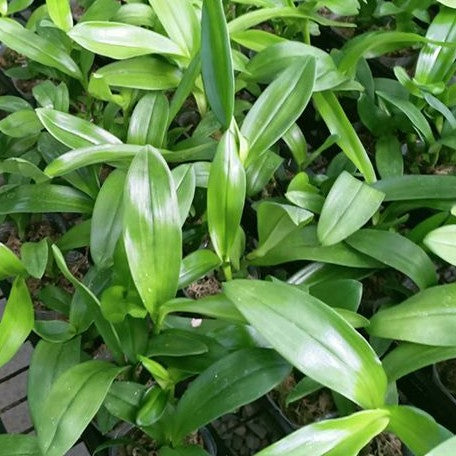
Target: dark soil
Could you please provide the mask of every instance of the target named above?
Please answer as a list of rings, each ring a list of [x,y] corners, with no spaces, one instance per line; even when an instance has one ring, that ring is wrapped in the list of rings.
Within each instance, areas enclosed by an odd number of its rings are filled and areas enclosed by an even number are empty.
[[[388,432],[383,432],[373,439],[359,454],[361,456],[403,456],[403,452],[402,445],[401,441],[393,434]]]
[[[445,387],[456,397],[456,358],[451,360],[447,360],[437,364],[436,368],[440,378],[440,380]]]
[[[186,294],[193,299],[199,299],[208,296],[218,294],[221,290],[221,285],[219,281],[213,276],[209,277],[205,277],[189,285],[186,290]]]

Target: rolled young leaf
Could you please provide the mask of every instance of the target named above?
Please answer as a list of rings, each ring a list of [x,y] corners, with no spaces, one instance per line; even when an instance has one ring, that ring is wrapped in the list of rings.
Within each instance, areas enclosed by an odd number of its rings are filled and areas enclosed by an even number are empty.
[[[239,157],[238,147],[235,136],[229,129],[221,139],[210,171],[207,195],[207,212],[209,232],[215,251],[223,262],[229,261],[229,252],[236,238],[237,230],[240,225],[246,191],[246,181],[245,172]]]
[[[368,332],[372,335],[384,338],[394,339],[435,346],[456,346],[456,334],[453,329],[456,321],[456,283],[429,288],[413,296],[402,303],[378,312],[372,317]]]
[[[386,389],[386,376],[379,360],[370,346],[350,325],[331,308],[312,296],[288,284],[248,280],[237,280],[225,284],[224,288],[227,296],[258,332],[283,356],[297,368],[310,377],[345,396],[365,408],[374,408],[383,405]]]
[[[33,328],[34,318],[33,306],[27,286],[23,277],[17,277],[14,282],[9,296],[3,316],[0,322],[0,367],[7,363],[16,353],[20,348]]]
[[[202,75],[205,89],[208,100],[213,112],[226,131],[229,127],[234,113],[234,104],[235,86],[230,41],[225,16],[222,0],[204,0],[203,3],[201,25],[201,49]]]
[[[179,443],[185,436],[225,414],[264,395],[281,382],[290,373],[290,366],[276,353],[272,350],[259,348],[248,348],[230,354],[214,364],[201,374],[188,388],[180,400],[173,418],[173,427],[172,434],[174,443]]]
[[[349,245],[357,250],[378,260],[400,271],[408,276],[417,284],[420,289],[426,288],[436,283],[437,277],[434,264],[422,249],[417,245],[411,241],[397,233],[379,230],[369,229],[364,229],[358,231],[346,240]]]
[[[323,245],[330,245],[335,244],[343,240],[352,234],[360,228],[373,216],[380,206],[385,195],[369,186],[357,180],[348,173],[344,171],[339,176],[333,185],[325,201],[318,224],[317,231],[318,238]]]
[[[177,290],[182,254],[182,241],[181,224],[177,196],[173,179],[169,169],[163,158],[152,148],[146,146],[144,150],[136,155],[132,162],[126,179],[124,205],[124,232],[123,236],[129,265],[133,279],[145,306],[151,315],[155,316],[159,305],[174,297]]]
[[[73,446],[99,409],[112,383],[122,369],[102,361],[88,361],[70,368],[63,373],[52,386],[51,390],[44,403],[42,413],[47,418],[37,422],[37,433],[41,451],[47,456],[62,456]]]

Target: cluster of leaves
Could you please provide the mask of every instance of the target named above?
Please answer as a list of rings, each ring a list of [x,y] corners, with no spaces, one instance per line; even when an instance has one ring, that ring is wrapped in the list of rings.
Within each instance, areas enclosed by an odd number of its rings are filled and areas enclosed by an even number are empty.
[[[39,337],[29,372],[28,403],[37,436],[1,435],[1,455],[64,456],[93,420],[105,434],[120,422],[131,423],[156,442],[161,456],[208,454],[202,448],[186,444],[186,437],[221,416],[268,393],[295,371],[305,375],[287,397],[291,403],[325,386],[337,397],[339,418],[309,424],[257,454],[263,456],[355,455],[385,428],[398,436],[415,455],[448,455],[456,450],[456,438],[424,411],[399,403],[396,380],[425,366],[456,357],[456,284],[446,284],[443,271],[456,264],[456,176],[451,175],[456,156],[455,13],[453,1],[328,0],[297,2],[289,0],[151,0],[147,1],[79,0],[80,15],[69,0],[49,0],[24,14],[34,0],[0,0],[0,38],[3,53],[17,58],[4,72],[22,93],[0,95],[0,171],[5,179],[0,191],[0,213],[4,222],[13,222],[21,239],[20,257],[0,243],[0,281],[12,284],[0,329],[0,366],[9,362],[32,331]],[[57,238],[21,243],[29,225],[50,216],[64,214],[72,226]],[[88,270],[81,277],[66,262],[74,250],[90,254]],[[37,318],[29,284],[40,282],[39,305],[54,312],[52,319]],[[217,285],[210,295],[193,299],[190,289],[209,276]],[[413,62],[379,70],[379,62],[397,57]],[[324,39],[343,40],[342,46],[330,45],[312,45]],[[108,353],[107,360],[97,360],[100,348]]]

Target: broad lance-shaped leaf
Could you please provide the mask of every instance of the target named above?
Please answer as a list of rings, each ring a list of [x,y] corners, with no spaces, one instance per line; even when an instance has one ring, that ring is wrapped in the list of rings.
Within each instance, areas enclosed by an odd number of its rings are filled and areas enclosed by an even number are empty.
[[[12,287],[0,325],[0,367],[7,363],[16,353],[20,348],[33,328],[34,318],[34,313],[31,299],[24,277],[17,277],[14,282]]]
[[[157,33],[147,29],[131,25],[113,22],[101,21],[90,21],[81,23],[71,29],[68,34],[74,41],[84,48],[97,54],[119,60],[150,54],[161,54],[179,56],[183,56],[183,51],[171,40]]]
[[[248,348],[233,353],[223,358],[204,371],[188,388],[180,400],[173,418],[173,428],[172,433],[174,443],[179,443],[185,436],[221,416],[264,395],[284,380],[290,371],[290,366],[276,353],[272,350],[259,348]]]
[[[225,284],[225,293],[257,331],[286,359],[308,376],[366,408],[374,408],[383,405],[386,391],[386,376],[379,360],[374,352],[362,336],[357,333],[349,324],[330,307],[308,294],[290,285],[282,283],[247,280],[236,280]]]
[[[415,456],[423,456],[428,452],[441,443],[453,436],[453,434],[445,428],[437,423],[434,418],[423,411],[413,407],[405,406],[390,406],[384,408],[390,413],[390,421],[388,425],[387,430],[392,432],[399,437],[402,442],[412,451]]]
[[[108,176],[101,189],[96,200],[92,216],[90,240],[90,250],[93,261],[99,268],[109,267],[113,262],[113,257],[117,242],[122,232],[122,225],[123,193],[125,182],[125,172],[121,170],[115,170]]]
[[[32,419],[36,428],[40,422],[49,418],[42,414],[43,410],[43,406],[52,387],[57,378],[68,369],[79,363],[80,357],[80,338],[75,338],[67,343],[57,344],[44,341],[40,341],[34,350],[28,374],[27,391],[28,404]]]
[[[430,250],[444,260],[453,265],[456,265],[456,225],[447,225],[436,229],[428,233],[423,242]]]
[[[434,265],[432,261],[420,247],[411,241],[397,233],[386,231],[370,229],[364,229],[358,231],[347,239],[346,241],[351,247],[384,263],[389,266],[394,268],[405,274],[409,277],[417,284],[420,289],[426,288],[436,283],[437,279]]]
[[[0,434],[0,447],[4,456],[42,456],[42,454],[39,447],[37,438],[31,435],[13,434]]]
[[[364,147],[336,97],[333,92],[320,92],[314,93],[313,98],[314,103],[317,110],[325,122],[331,134],[338,136],[337,144],[364,176],[368,183],[376,182],[375,172]]]
[[[318,224],[317,232],[320,242],[324,245],[330,245],[335,244],[343,240],[352,234],[364,225],[375,213],[380,206],[385,194],[361,182],[356,179],[348,173],[344,171],[338,177],[326,198]]]
[[[88,121],[72,115],[48,108],[40,108],[35,111],[43,125],[53,137],[70,148],[75,149],[86,147],[93,145],[106,144],[117,144],[122,143],[118,138],[107,131],[99,127]]]
[[[372,317],[368,332],[372,335],[384,338],[403,340],[411,342],[436,346],[456,346],[456,334],[454,330],[456,322],[456,283],[429,288],[413,296],[402,303],[378,312]]]
[[[247,160],[247,165],[258,157],[282,137],[288,131],[303,112],[309,101],[313,90],[315,78],[315,59],[311,57],[304,57],[283,71],[268,87],[260,96],[248,113],[241,127],[241,133],[249,141],[249,148]]]
[[[306,426],[259,452],[256,456],[324,456],[335,455],[342,456],[355,455],[373,438],[385,429],[389,420],[389,413],[384,410],[369,410],[359,412],[343,418],[320,421]]]
[[[27,242],[22,244],[21,249],[21,260],[26,268],[28,273],[32,276],[39,279],[43,276],[48,262],[48,257],[49,249],[48,242],[46,238],[45,238],[38,242]]]
[[[234,105],[235,85],[230,41],[225,16],[222,0],[204,0],[203,3],[201,24],[201,49],[202,75],[205,89],[208,100],[214,114],[225,130],[229,128],[234,112]]]
[[[61,29],[66,32],[70,30],[73,25],[73,21],[71,9],[70,4],[70,0],[46,0],[46,4],[49,15],[54,23]]]
[[[221,139],[215,156],[210,171],[207,195],[207,213],[210,236],[216,252],[223,262],[229,261],[229,252],[235,240],[238,228],[240,224],[244,204],[246,189],[246,181],[245,172],[239,157],[238,147],[235,136],[229,129]]]
[[[127,177],[125,188],[124,211],[124,242],[130,268],[133,278],[139,293],[148,311],[154,316],[159,305],[174,297],[177,289],[182,253],[182,234],[177,196],[171,173],[164,159],[152,148],[147,148],[135,156],[131,164]]]
[[[47,417],[37,422],[37,431],[39,443],[42,453],[47,456],[62,456],[73,446],[99,409],[112,383],[122,369],[102,361],[89,361],[70,368],[61,375],[53,385],[43,405],[42,416]]]
[[[9,48],[43,65],[55,68],[72,77],[78,79],[82,79],[82,74],[78,66],[64,50],[51,41],[28,30],[20,25],[17,21],[5,18],[0,18],[0,41]]]

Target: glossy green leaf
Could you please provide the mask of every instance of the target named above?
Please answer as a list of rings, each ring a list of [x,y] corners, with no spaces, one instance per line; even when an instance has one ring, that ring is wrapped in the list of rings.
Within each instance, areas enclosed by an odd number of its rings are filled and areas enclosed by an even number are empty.
[[[345,239],[367,223],[369,219],[373,216],[380,206],[383,200],[384,194],[363,183],[356,179],[347,172],[342,172],[333,185],[325,201],[318,224],[317,231],[318,238],[323,245],[333,245]]]
[[[47,108],[40,108],[35,111],[43,125],[53,137],[70,148],[75,149],[101,144],[113,144],[120,143],[119,139],[107,131],[97,126],[92,123],[78,117],[51,109]]]
[[[456,450],[456,437],[451,437],[433,449],[428,453],[426,453],[426,456],[446,456],[455,452]],[[450,2],[445,2],[448,3]]]
[[[368,330],[370,334],[385,338],[395,339],[436,346],[456,346],[456,336],[452,330],[454,315],[456,311],[455,301],[456,291],[456,284],[450,284],[433,287],[420,292],[398,305],[380,311],[373,316]]]
[[[117,10],[116,14],[111,19],[115,22],[120,22],[133,25],[142,26],[147,26],[151,27],[155,26],[156,17],[152,8],[148,5],[141,3],[129,3],[123,4]],[[117,7],[120,5],[114,0]]]
[[[456,225],[447,225],[436,229],[428,233],[423,242],[431,251],[444,260],[453,265],[456,265]]]
[[[97,54],[119,60],[150,54],[165,54],[177,56],[183,55],[182,50],[171,40],[157,33],[147,29],[131,25],[113,22],[97,21],[89,21],[78,24],[68,32],[69,36],[82,47]]]
[[[20,348],[33,328],[34,316],[33,306],[24,277],[17,277],[12,286],[0,324],[0,366],[5,365],[16,353]]]
[[[393,382],[402,377],[423,367],[454,358],[456,357],[456,348],[452,346],[445,347],[437,346],[431,346],[404,342],[388,353],[382,361],[386,373],[389,381]]]
[[[19,259],[7,246],[0,242],[0,281],[10,277],[20,275],[26,275],[27,271],[23,263]]]
[[[235,92],[233,66],[230,43],[222,0],[204,0],[203,3],[201,25],[201,51],[202,75],[207,98],[214,114],[225,130],[229,128],[234,112],[234,96]]]
[[[179,289],[185,288],[193,282],[203,277],[207,274],[221,265],[219,257],[210,250],[206,249],[201,249],[193,252],[184,258],[182,261],[178,285]]]
[[[259,193],[268,183],[272,179],[274,174],[283,162],[283,158],[279,155],[269,150],[263,153],[255,159],[254,159],[246,166],[247,192],[247,196],[253,196]]]
[[[242,125],[241,132],[249,142],[248,163],[259,156],[281,138],[287,132],[302,113],[309,102],[313,90],[315,78],[315,60],[311,57],[304,57],[283,71],[268,87],[260,96],[248,113]]]
[[[162,25],[168,35],[181,49],[187,56],[192,56],[198,51],[200,44],[200,27],[198,18],[195,10],[192,4],[186,0],[175,0],[172,4],[165,0],[149,0],[149,2]]]
[[[78,213],[92,213],[93,203],[91,199],[81,192],[70,187],[58,185],[42,184],[29,184],[13,188],[5,192],[0,194],[0,214],[27,213],[65,212]]]
[[[168,401],[168,393],[164,391],[158,386],[153,386],[144,396],[141,406],[136,417],[136,424],[139,426],[151,426],[159,420],[164,414]]]
[[[351,311],[356,312],[361,302],[363,287],[362,283],[356,280],[348,279],[338,279],[334,280],[328,280],[314,285],[309,288],[309,293],[333,308],[344,308]]]
[[[383,410],[371,410],[359,412],[343,418],[322,421],[303,427],[276,443],[259,452],[256,456],[297,456],[354,455],[374,437],[385,429],[389,420],[388,412]],[[342,453],[337,451],[344,448],[348,452]]]
[[[167,98],[162,92],[156,92],[142,97],[137,104],[131,116],[129,125],[127,142],[130,144],[145,145],[149,144],[155,147],[159,148],[164,146],[169,119],[169,103]]]
[[[74,226],[67,231],[57,240],[56,244],[60,250],[65,251],[72,250],[84,247],[89,246],[90,242],[91,224],[91,219],[88,219]]]
[[[194,197],[196,188],[196,177],[193,165],[180,165],[172,170],[172,174],[175,184],[177,195],[181,225],[184,225],[190,211]]]
[[[3,456],[43,456],[39,448],[37,439],[35,436],[18,434],[0,434],[0,448],[1,446]]]
[[[397,177],[402,176],[404,165],[399,140],[394,136],[383,136],[377,140],[376,145],[375,161],[377,169],[382,179],[386,179],[390,177]]]
[[[283,356],[306,375],[340,393],[366,408],[373,408],[382,405],[386,391],[386,376],[379,360],[367,342],[341,317],[331,308],[312,296],[288,284],[248,280],[237,280],[225,284],[225,293],[247,319],[266,340]]]
[[[53,385],[43,405],[42,414],[48,418],[37,423],[37,433],[41,451],[47,456],[61,456],[73,446],[99,409],[113,381],[122,370],[106,362],[100,361],[88,361],[70,368],[61,375]]]
[[[0,18],[0,40],[4,45],[25,56],[43,65],[55,68],[72,77],[78,79],[82,79],[82,75],[80,69],[67,53],[63,49],[52,42],[52,41],[42,37],[24,28],[16,21],[10,19]]]
[[[36,165],[24,159],[20,158],[10,158],[0,162],[0,172],[5,173],[9,173],[26,177],[33,179],[37,183],[42,183],[48,181],[49,177],[44,174]]]
[[[36,278],[41,278],[44,274],[47,265],[49,248],[47,239],[43,239],[38,242],[27,242],[22,244],[21,249],[21,260],[27,270],[29,274]]]
[[[125,183],[125,173],[120,170],[116,170],[108,176],[101,189],[94,206],[91,223],[90,246],[90,250],[92,258],[96,266],[103,268],[109,267],[113,262],[113,257],[117,242],[122,232],[123,202],[123,191]]]
[[[217,153],[211,166],[207,196],[207,212],[209,232],[214,248],[222,261],[229,261],[229,252],[235,240],[237,230],[240,224],[246,191],[246,181],[244,169],[239,157],[239,151],[235,136],[231,131],[227,131],[222,138],[217,149]]]
[[[405,274],[409,277],[417,284],[421,290],[436,283],[437,279],[434,263],[431,260],[421,248],[411,241],[397,233],[385,231],[369,229],[363,229],[350,236],[346,241],[349,245],[357,250],[378,260],[389,266],[394,268]]]
[[[0,110],[10,113],[22,110],[29,109],[33,109],[31,105],[25,100],[19,97],[8,95],[0,96]]]
[[[337,135],[338,139],[337,143],[342,150],[360,171],[363,175],[368,183],[375,182],[376,179],[375,172],[364,147],[352,125],[339,102],[333,92],[321,92],[319,93],[314,93],[313,97],[314,105],[326,124],[329,130],[332,135]]]
[[[433,448],[453,436],[453,434],[435,421],[432,417],[423,411],[413,407],[403,406],[391,406],[386,408],[390,414],[390,422],[387,429],[398,436],[416,456],[423,456]]]
[[[42,129],[41,123],[35,113],[31,109],[27,109],[14,112],[0,121],[0,132],[8,136],[19,138],[38,134]]]
[[[173,418],[174,424],[172,433],[174,442],[180,442],[186,435],[230,411],[255,400],[268,392],[282,381],[290,371],[290,367],[281,357],[271,350],[256,348],[239,350],[223,358],[201,374],[188,388],[180,400]]]
[[[119,418],[124,421],[134,424],[136,419],[136,415],[145,392],[147,388],[143,385],[138,383],[121,381],[113,383],[109,391],[103,404],[111,414]]]
[[[379,181],[374,184],[375,188],[385,193],[385,201],[401,201],[425,199],[452,199],[456,198],[456,176],[448,175],[406,175],[398,177],[390,177]]]
[[[32,419],[36,427],[40,426],[40,422],[48,419],[47,415],[43,415],[43,406],[55,382],[65,371],[79,363],[80,357],[81,343],[79,337],[68,342],[60,344],[52,343],[44,341],[40,341],[34,350],[28,374],[27,392],[28,404]]]
[[[124,206],[124,242],[130,268],[135,284],[148,311],[154,316],[157,311],[157,307],[175,296],[177,289],[182,253],[182,244],[178,203],[174,183],[170,171],[163,158],[153,148],[147,148],[136,156],[132,162],[126,179]]]
[[[73,19],[70,4],[70,0],[46,0],[46,4],[49,16],[55,24],[59,28],[66,32],[72,28],[73,24]]]
[[[147,352],[147,357],[167,356],[176,357],[202,354],[208,352],[208,347],[200,339],[196,337],[190,332],[177,329],[169,329],[163,331],[157,336],[152,337],[149,341]]]

